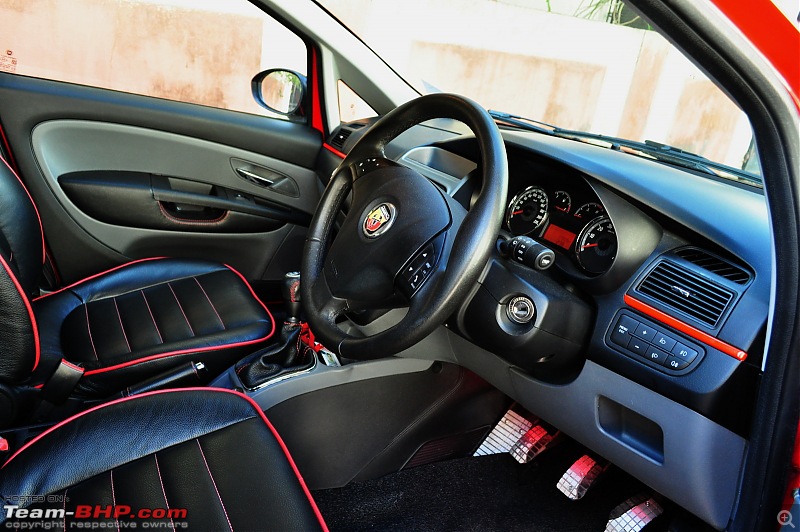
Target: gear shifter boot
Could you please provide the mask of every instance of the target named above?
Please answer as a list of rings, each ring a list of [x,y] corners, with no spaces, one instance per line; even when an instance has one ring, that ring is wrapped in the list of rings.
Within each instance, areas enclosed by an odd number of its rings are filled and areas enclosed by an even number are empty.
[[[235,370],[244,386],[251,389],[260,385],[279,374],[286,369],[285,362],[293,363],[298,357],[298,352],[300,329],[299,325],[291,328],[285,327],[282,333],[282,341],[278,344],[252,354],[238,363]]]

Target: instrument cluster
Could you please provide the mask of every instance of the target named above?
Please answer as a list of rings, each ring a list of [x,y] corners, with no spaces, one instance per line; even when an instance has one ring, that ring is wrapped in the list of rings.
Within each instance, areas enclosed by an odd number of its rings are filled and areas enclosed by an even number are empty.
[[[615,229],[603,206],[588,186],[581,182],[581,186],[567,186],[555,183],[544,183],[524,187],[515,194],[508,205],[504,222],[507,229],[515,236],[524,235],[530,236],[572,258],[582,271],[591,275],[598,275],[606,272],[613,264],[617,251],[617,238]]]

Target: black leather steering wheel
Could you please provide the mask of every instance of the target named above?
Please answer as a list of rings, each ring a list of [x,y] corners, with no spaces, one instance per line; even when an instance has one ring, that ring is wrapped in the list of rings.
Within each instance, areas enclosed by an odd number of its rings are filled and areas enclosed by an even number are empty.
[[[420,97],[400,106],[376,122],[357,143],[333,174],[322,197],[307,234],[301,270],[301,301],[313,333],[328,348],[348,358],[371,359],[395,354],[415,344],[445,322],[476,284],[497,238],[507,197],[508,167],[504,144],[496,124],[484,109],[470,99],[450,94],[433,94]],[[385,158],[384,149],[389,142],[414,125],[435,118],[449,118],[461,121],[473,130],[480,148],[482,181],[477,199],[468,211],[421,174]],[[337,327],[337,319],[344,314],[372,309],[410,307],[400,323],[368,337],[355,337]],[[342,207],[348,212],[336,236],[331,238]],[[353,195],[349,206],[344,205],[350,191]]]

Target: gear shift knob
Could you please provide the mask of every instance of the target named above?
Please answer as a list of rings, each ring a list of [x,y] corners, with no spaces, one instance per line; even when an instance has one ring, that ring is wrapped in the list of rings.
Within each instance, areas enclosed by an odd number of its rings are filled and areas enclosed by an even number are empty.
[[[286,317],[285,321],[290,322],[299,322],[301,309],[299,288],[300,282],[300,276],[299,272],[287,272],[284,277],[284,281],[282,289],[282,294],[285,304]]]

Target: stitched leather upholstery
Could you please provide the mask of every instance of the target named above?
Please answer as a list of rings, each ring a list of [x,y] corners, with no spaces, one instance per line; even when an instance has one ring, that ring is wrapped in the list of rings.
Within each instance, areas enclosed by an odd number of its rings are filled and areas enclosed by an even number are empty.
[[[204,362],[212,377],[255,349],[272,335],[274,328],[272,317],[239,274],[226,266],[204,261],[163,259],[138,261],[77,283],[63,290],[32,301],[41,272],[44,250],[40,219],[34,203],[21,181],[4,160],[0,159],[0,347],[0,382],[16,384],[41,384],[49,377],[62,358],[87,368],[74,394],[87,397],[103,397],[189,361]]]
[[[38,212],[32,199],[18,177],[2,158],[0,158],[0,234],[0,251],[8,263],[12,266],[25,293],[32,294],[36,288],[44,258],[44,249],[41,225]]]
[[[17,176],[4,160],[0,157],[0,340],[3,346],[0,358],[0,379],[12,382],[18,381],[28,376],[36,364],[38,357],[32,319],[26,306],[27,298],[36,288],[43,261],[43,241],[39,216],[33,201]]]
[[[0,249],[0,341],[2,345],[0,352],[0,379],[9,382],[17,382],[25,379],[36,366],[38,361],[38,352],[37,337],[34,330],[35,319],[29,306],[30,304],[24,291],[16,280],[15,269],[7,260],[5,253]],[[0,248],[4,240],[0,237]]]
[[[47,376],[62,357],[87,369],[75,392],[95,396],[112,393],[183,362],[203,361],[213,376],[256,348],[252,345],[267,339],[272,333],[274,326],[271,316],[252,295],[248,286],[229,268],[212,262],[164,259],[133,263],[34,301],[34,309],[41,332],[42,354],[41,373]]]
[[[315,504],[283,444],[261,411],[244,396],[226,390],[192,389],[151,393],[108,404],[81,414],[47,432],[9,459],[0,471],[0,496],[18,495],[26,497],[58,495],[52,503],[19,504],[28,508],[54,508],[74,511],[77,505],[126,505],[135,512],[141,509],[186,509],[186,517],[171,520],[185,522],[190,530],[317,530],[325,528]],[[68,529],[75,518],[67,515],[64,529]],[[106,522],[114,529],[114,517],[96,520]],[[137,520],[140,529],[149,520]],[[161,525],[171,519],[164,516]],[[6,518],[2,512],[0,523]]]

